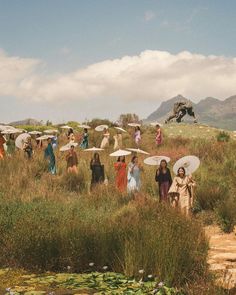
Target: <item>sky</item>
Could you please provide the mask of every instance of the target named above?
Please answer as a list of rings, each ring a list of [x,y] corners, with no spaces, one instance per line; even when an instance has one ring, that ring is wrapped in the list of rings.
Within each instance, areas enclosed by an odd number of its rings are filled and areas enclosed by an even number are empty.
[[[9,122],[25,118],[48,119],[56,123],[63,123],[71,120],[82,121],[96,117],[116,120],[120,114],[129,112],[136,113],[142,118],[146,117],[158,107],[160,103],[180,93],[196,102],[206,97],[212,96],[222,100],[236,93],[236,0],[230,0],[77,0],[0,0],[0,122]]]

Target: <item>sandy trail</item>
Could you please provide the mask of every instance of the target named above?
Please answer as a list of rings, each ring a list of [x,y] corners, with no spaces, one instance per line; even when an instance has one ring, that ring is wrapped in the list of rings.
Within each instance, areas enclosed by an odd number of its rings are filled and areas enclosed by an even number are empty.
[[[218,227],[214,226],[210,226],[205,228],[206,229],[206,233],[209,238],[210,246],[208,262],[211,270],[217,274],[217,280],[224,288],[231,289],[236,288],[236,236],[235,232],[228,234],[223,233]]]

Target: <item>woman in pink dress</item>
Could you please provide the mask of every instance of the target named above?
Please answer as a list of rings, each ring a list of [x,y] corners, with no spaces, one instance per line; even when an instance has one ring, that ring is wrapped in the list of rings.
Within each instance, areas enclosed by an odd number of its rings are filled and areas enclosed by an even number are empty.
[[[160,125],[156,125],[156,142],[157,146],[161,145],[163,141],[163,137],[161,127],[160,129]]]
[[[137,147],[139,147],[141,142],[141,131],[139,126],[135,127],[134,139]]]

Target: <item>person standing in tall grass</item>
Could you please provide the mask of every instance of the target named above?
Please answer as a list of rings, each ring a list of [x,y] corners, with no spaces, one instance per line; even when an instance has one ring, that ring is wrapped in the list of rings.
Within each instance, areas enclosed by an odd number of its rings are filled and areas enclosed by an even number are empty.
[[[116,185],[117,189],[121,192],[124,192],[126,190],[127,186],[127,172],[126,170],[127,166],[125,162],[125,157],[123,156],[119,156],[121,157],[118,157],[117,161],[114,165],[116,172]]]
[[[104,183],[105,177],[104,169],[104,165],[101,164],[100,157],[98,153],[95,153],[90,163],[90,168],[92,172],[91,187],[92,190],[96,185],[103,183]]]
[[[156,144],[157,146],[161,145],[163,141],[163,137],[162,132],[160,125],[157,124],[156,127]]]
[[[127,188],[129,193],[140,191],[141,185],[141,171],[143,171],[143,167],[141,165],[138,161],[138,157],[135,155],[134,155],[131,160],[131,161],[128,166],[128,174],[127,178],[128,182]]]
[[[100,146],[101,148],[105,148],[109,146],[109,142],[110,134],[108,128],[104,128],[103,134],[103,138]]]
[[[137,147],[139,147],[141,143],[141,130],[139,126],[137,126],[136,128],[135,126],[134,139],[135,143]]]
[[[83,134],[81,144],[80,142],[80,147],[83,149],[87,149],[89,146],[88,138],[89,138],[88,130],[89,129],[85,128]]]
[[[66,154],[67,168],[68,173],[73,173],[78,174],[78,168],[77,170],[78,163],[78,159],[77,154],[74,148],[74,146],[75,145],[71,144],[70,149],[67,155]]]
[[[53,175],[57,174],[56,173],[56,161],[52,145],[51,140],[51,138],[49,138],[47,139],[48,145],[44,152],[45,159],[49,160],[48,161],[48,171]]]
[[[170,171],[168,167],[167,166],[167,161],[163,159],[162,161],[161,159],[160,165],[158,168],[156,172],[155,179],[157,183],[158,181],[160,202],[167,202],[168,200],[168,192],[170,188],[172,183],[172,179]]]
[[[23,147],[23,151],[24,151],[28,159],[31,159],[33,154],[33,149],[31,139],[31,137],[29,137],[24,143]]]
[[[193,180],[192,175],[186,176],[186,172],[184,167],[180,167],[177,172],[177,176],[175,177],[171,186],[168,193],[170,196],[172,201],[171,202],[173,207],[179,207],[183,213],[187,216],[189,215],[191,206],[192,206],[193,202],[193,187],[196,186],[196,182]]]
[[[0,160],[3,159],[5,154],[4,145],[6,142],[5,138],[4,137],[1,133],[0,131]]]

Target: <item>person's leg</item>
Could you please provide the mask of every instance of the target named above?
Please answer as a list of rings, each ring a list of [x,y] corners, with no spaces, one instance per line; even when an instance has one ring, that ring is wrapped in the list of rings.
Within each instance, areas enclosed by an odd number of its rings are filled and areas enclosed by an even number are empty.
[[[173,119],[176,118],[176,113],[174,113],[168,117],[165,121],[165,123],[167,123]]]
[[[190,108],[188,108],[187,111],[188,115],[194,118],[194,121],[196,124],[197,120],[195,114],[192,107]]]
[[[176,120],[179,124],[182,120],[182,119],[186,114],[187,113],[185,109],[181,109],[181,110],[178,114],[177,118],[176,119]]]

